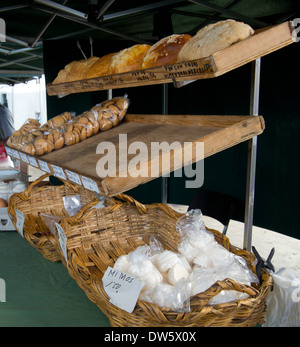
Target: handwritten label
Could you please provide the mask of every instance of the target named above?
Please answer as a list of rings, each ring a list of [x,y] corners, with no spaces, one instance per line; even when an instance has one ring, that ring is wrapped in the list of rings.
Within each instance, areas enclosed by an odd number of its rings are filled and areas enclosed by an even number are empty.
[[[79,175],[73,172],[66,169],[65,171],[67,175],[69,180],[76,183],[76,184],[80,185],[82,184],[80,179]]]
[[[29,162],[29,164],[33,166],[38,168],[39,167],[37,162],[35,158],[30,156],[28,156]]]
[[[108,267],[102,279],[103,287],[106,293],[110,298],[110,302],[114,305],[130,313],[134,310],[137,301],[140,293],[143,287],[144,287],[144,283],[139,280],[131,275],[125,273],[110,267]]]
[[[21,157],[21,160],[27,163],[29,163],[29,159],[28,161],[27,155],[21,152],[19,153]]]
[[[52,164],[52,167],[54,171],[54,175],[59,178],[65,179],[66,181],[66,176],[62,168]]]
[[[83,176],[81,176],[81,179],[84,187],[89,190],[99,193],[100,193],[97,183],[93,180],[87,177]]]
[[[18,159],[20,159],[20,156],[18,151],[13,149],[12,152],[12,156]]]
[[[204,60],[206,61],[201,62],[193,61],[180,64],[170,65],[168,65],[164,66],[165,71],[168,73],[164,74],[164,78],[178,78],[186,76],[190,76],[203,75],[209,73],[213,73],[214,71],[212,64],[208,61]]]
[[[13,155],[12,150],[11,148],[7,147],[5,147],[6,153],[11,156]]]
[[[67,264],[68,265],[67,248],[67,238],[65,234],[63,229],[60,224],[56,223],[55,224],[58,232],[59,240],[60,247],[61,249]]]
[[[45,161],[39,160],[38,159],[39,165],[41,170],[45,172],[51,173],[51,170],[50,170],[48,165]]]
[[[21,210],[15,209],[17,221],[16,222],[16,227],[19,232],[20,233],[22,237],[24,237],[23,230],[24,223],[25,219],[25,215],[20,211]]]
[[[151,71],[140,70],[138,71],[131,72],[131,76],[135,78],[138,81],[145,81],[149,80],[156,79],[156,77],[155,73]]]

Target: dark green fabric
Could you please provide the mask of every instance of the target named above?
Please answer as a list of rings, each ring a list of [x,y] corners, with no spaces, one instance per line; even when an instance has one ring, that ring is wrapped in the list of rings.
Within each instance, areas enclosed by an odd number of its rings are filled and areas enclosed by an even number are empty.
[[[6,302],[0,302],[0,327],[110,327],[109,322],[107,317],[102,313],[98,307],[89,300],[84,292],[69,275],[62,263],[53,263],[47,260],[16,232],[12,231],[0,232],[0,278],[5,281]]]

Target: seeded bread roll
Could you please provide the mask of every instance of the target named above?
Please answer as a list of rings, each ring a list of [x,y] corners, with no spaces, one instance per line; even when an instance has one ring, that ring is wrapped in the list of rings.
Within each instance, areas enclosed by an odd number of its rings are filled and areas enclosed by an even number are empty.
[[[195,36],[194,36],[183,46],[178,55],[178,62],[204,58],[235,43],[248,38],[249,37],[254,34],[254,30],[248,25],[242,22],[238,22],[234,20],[229,19],[224,21],[220,21],[214,24],[210,24],[199,30]]]
[[[174,34],[169,36],[162,39],[153,45],[147,52],[144,58],[142,66],[144,68],[148,68],[170,64],[176,63],[178,54],[181,49],[191,38],[191,36],[186,34]]]
[[[151,46],[147,44],[138,44],[131,47],[122,50],[115,54],[112,58],[109,74],[115,74],[142,69],[143,60],[145,55]]]

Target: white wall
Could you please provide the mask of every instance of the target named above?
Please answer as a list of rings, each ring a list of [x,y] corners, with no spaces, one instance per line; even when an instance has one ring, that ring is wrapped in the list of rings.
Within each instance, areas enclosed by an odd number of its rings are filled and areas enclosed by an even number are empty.
[[[38,80],[33,80],[28,82],[24,84],[17,84],[13,86],[4,85],[0,85],[0,94],[6,94],[7,96],[8,107],[12,113],[14,117],[15,129],[19,129],[25,121],[29,118],[36,118],[40,117],[41,125],[47,121],[46,100],[46,90],[45,79],[43,75],[42,78]],[[40,116],[37,116],[39,112]]]

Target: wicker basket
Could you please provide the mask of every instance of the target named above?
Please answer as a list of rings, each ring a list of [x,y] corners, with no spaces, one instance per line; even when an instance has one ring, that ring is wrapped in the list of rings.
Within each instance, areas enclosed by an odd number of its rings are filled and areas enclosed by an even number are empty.
[[[67,245],[68,267],[59,248],[58,252],[69,273],[84,291],[91,301],[95,303],[109,319],[112,326],[164,327],[162,326],[183,327],[218,326],[253,326],[263,323],[266,309],[266,297],[272,285],[272,279],[268,272],[263,272],[263,283],[258,287],[242,285],[230,279],[217,282],[206,291],[191,298],[189,313],[179,313],[139,299],[135,308],[131,314],[111,304],[102,286],[102,278],[108,266],[112,266],[118,257],[123,254],[127,254],[139,246],[149,243],[150,235],[159,238],[165,248],[176,251],[181,236],[176,232],[176,221],[181,214],[177,213],[165,204],[142,205],[129,196],[121,194],[117,196],[115,202],[107,207],[99,210],[92,209],[87,205],[86,210],[79,219],[74,218],[64,219],[61,224],[67,237]],[[210,299],[224,289],[232,289],[249,294],[250,298],[212,306],[207,305]],[[254,255],[246,251],[233,247],[226,236],[216,231],[211,230],[214,234],[217,241],[228,250],[243,257],[247,262],[248,266],[255,272],[253,265]]]
[[[16,193],[12,195],[9,201],[8,212],[11,219],[15,227],[17,222],[16,213],[16,209],[20,210],[25,215],[25,219],[23,229],[23,235],[25,239],[47,259],[53,262],[60,262],[60,257],[56,250],[57,246],[53,236],[41,218],[40,213],[42,213],[62,217],[69,217],[69,216],[64,207],[63,198],[64,196],[81,195],[81,203],[84,205],[96,199],[95,194],[91,191],[85,189],[79,186],[63,181],[63,185],[57,186],[49,185],[38,187],[38,184],[51,175],[45,174],[29,185],[29,186],[23,193]]]

